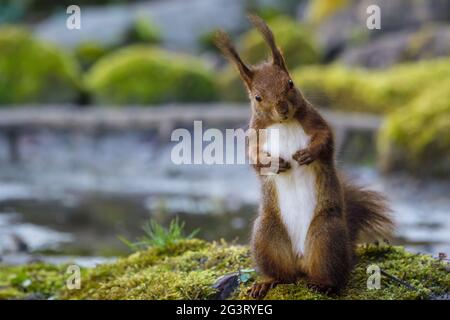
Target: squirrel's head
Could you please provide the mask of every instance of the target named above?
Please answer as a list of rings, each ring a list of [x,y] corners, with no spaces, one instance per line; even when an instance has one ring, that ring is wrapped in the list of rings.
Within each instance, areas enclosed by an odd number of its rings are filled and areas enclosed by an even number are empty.
[[[285,60],[280,49],[277,46],[272,32],[265,22],[259,17],[254,15],[250,15],[249,19],[254,26],[258,29],[269,46],[272,54],[271,60],[256,66],[251,66],[244,63],[238,54],[229,37],[224,31],[217,31],[215,42],[217,46],[227,58],[235,64],[247,89],[251,103],[253,114],[260,119],[266,122],[281,122],[290,120],[299,110],[305,106],[305,100],[301,93],[295,86],[286,66]]]

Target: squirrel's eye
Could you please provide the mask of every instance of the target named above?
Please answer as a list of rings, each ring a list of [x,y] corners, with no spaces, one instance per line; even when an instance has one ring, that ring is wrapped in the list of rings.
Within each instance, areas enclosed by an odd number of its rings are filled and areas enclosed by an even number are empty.
[[[262,100],[261,96],[257,95],[255,97],[256,101],[261,102]]]
[[[294,84],[292,80],[290,78],[288,82],[290,88],[293,88],[294,86]]]

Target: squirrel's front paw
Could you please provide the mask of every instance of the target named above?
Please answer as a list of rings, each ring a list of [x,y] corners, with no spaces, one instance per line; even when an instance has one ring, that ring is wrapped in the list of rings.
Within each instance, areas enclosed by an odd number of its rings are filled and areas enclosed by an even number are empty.
[[[268,172],[277,174],[285,172],[291,168],[291,164],[287,161],[280,157],[278,157],[278,161],[273,161],[273,160],[268,164],[263,165],[259,165],[259,169],[263,169],[263,168]],[[270,157],[270,155],[267,156]]]
[[[308,149],[303,149],[298,151],[293,155],[293,159],[298,162],[299,165],[308,165],[316,159],[316,157],[314,153],[309,149],[307,148]]]
[[[291,168],[291,166],[289,162],[280,157],[278,159],[278,167],[275,165],[276,172],[277,174],[285,172]]]

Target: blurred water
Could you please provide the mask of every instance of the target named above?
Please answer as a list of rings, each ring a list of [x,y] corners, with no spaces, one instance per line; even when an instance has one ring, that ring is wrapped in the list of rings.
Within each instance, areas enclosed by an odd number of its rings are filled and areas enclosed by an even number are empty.
[[[170,145],[157,142],[149,132],[112,133],[99,135],[40,132],[22,136],[20,141],[21,163],[11,163],[8,159],[4,140],[0,142],[0,254],[17,252],[24,243],[28,251],[38,251],[42,253],[86,255],[115,255],[127,252],[127,248],[117,239],[118,234],[133,239],[142,234],[141,226],[150,216],[165,224],[176,215],[185,221],[188,232],[196,228],[202,229],[199,236],[211,240],[222,238],[247,243],[251,222],[256,213],[259,191],[257,180],[251,169],[245,165],[191,165],[177,166],[170,162]],[[386,194],[391,201],[398,227],[395,243],[404,244],[410,250],[430,253],[435,255],[439,252],[450,252],[450,215],[449,182],[423,182],[401,176],[382,178],[374,168],[354,165],[343,168],[356,182],[367,185]]]

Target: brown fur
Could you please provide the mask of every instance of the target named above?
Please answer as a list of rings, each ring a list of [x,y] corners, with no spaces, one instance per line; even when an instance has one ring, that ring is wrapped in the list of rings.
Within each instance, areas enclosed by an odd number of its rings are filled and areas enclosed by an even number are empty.
[[[306,276],[311,286],[317,290],[338,292],[346,283],[352,267],[353,252],[357,239],[363,232],[386,235],[392,228],[392,222],[387,214],[389,210],[382,196],[375,192],[365,190],[354,185],[338,175],[335,167],[333,134],[327,123],[316,110],[293,84],[280,49],[276,46],[273,34],[263,20],[256,16],[250,16],[250,20],[261,33],[272,51],[272,60],[257,66],[248,66],[243,62],[234,48],[228,36],[223,32],[217,33],[216,42],[222,53],[236,65],[247,88],[251,102],[252,112],[250,127],[257,130],[266,128],[272,124],[294,119],[298,121],[311,139],[308,147],[295,153],[291,159],[279,159],[281,165],[276,173],[290,170],[290,161],[296,161],[301,165],[309,165],[315,171],[316,183],[317,205],[307,233],[305,248],[302,256],[297,256],[293,251],[290,238],[280,215],[277,190],[273,182],[268,176],[260,175],[262,190],[262,201],[259,214],[254,224],[251,242],[252,253],[258,270],[266,277],[265,281],[255,284],[251,291],[251,295],[256,298],[262,298],[269,289],[280,283],[292,283],[302,276]],[[262,166],[261,159],[268,156],[260,150],[260,141],[255,145],[249,145],[249,157],[258,173]]]

